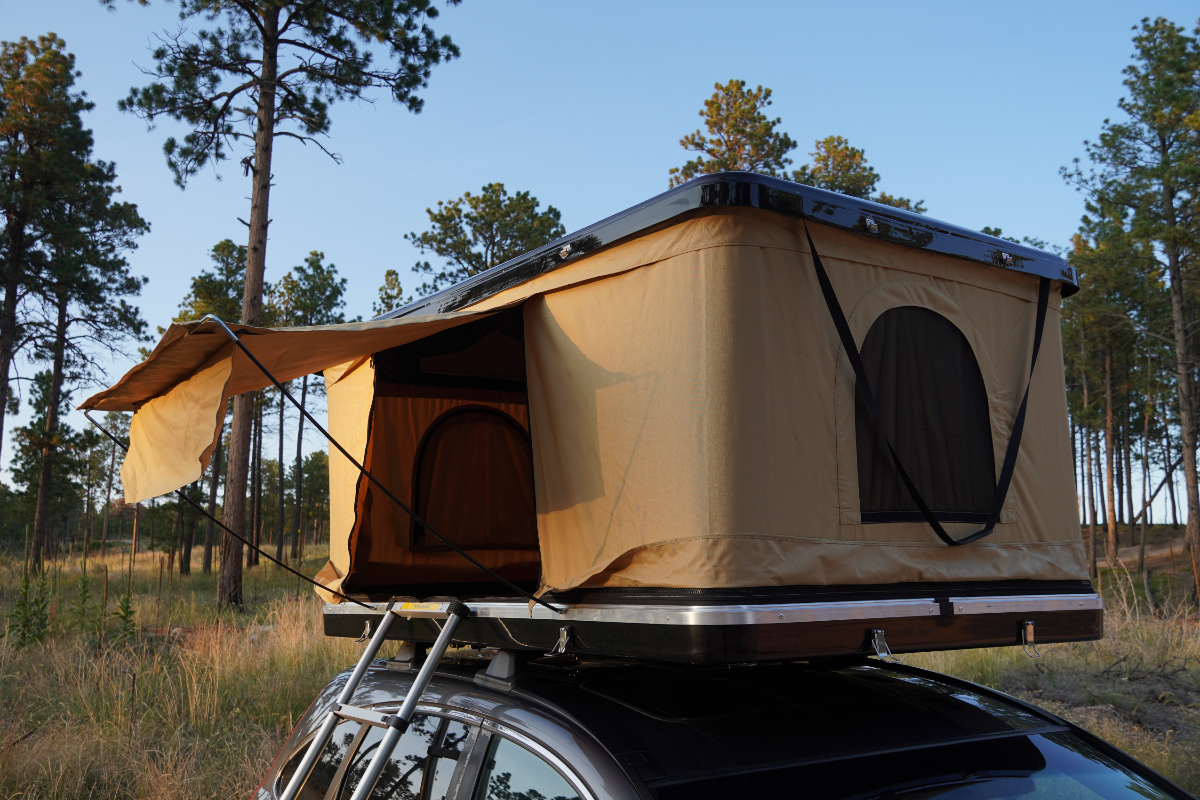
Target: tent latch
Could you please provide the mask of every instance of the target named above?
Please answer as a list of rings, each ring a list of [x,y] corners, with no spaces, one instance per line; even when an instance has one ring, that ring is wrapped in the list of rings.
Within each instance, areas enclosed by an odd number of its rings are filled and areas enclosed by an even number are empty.
[[[1021,636],[1022,646],[1025,654],[1031,658],[1041,658],[1040,654],[1037,650],[1035,644],[1035,634],[1034,621],[1027,620],[1022,623]]]
[[[871,632],[871,637],[870,641],[875,653],[880,660],[900,663],[900,659],[892,654],[885,638],[885,631],[882,629],[873,629]]]
[[[559,631],[559,636],[557,641],[550,651],[545,655],[556,655],[565,654],[572,637],[572,630],[570,626],[562,626]]]

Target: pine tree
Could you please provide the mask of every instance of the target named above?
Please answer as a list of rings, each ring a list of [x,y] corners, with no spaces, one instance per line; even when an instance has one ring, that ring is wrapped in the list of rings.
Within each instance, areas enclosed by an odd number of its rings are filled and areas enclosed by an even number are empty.
[[[240,323],[261,325],[271,186],[279,180],[272,168],[275,139],[283,137],[311,144],[339,161],[320,141],[330,131],[330,106],[337,101],[365,98],[370,89],[380,89],[415,113],[425,102],[416,93],[426,87],[433,66],[460,54],[448,36],[437,36],[425,22],[439,15],[431,0],[190,0],[180,3],[181,20],[215,24],[213,28],[186,29],[164,36],[153,52],[153,83],[131,91],[119,107],[153,123],[164,116],[192,127],[181,141],[170,136],[163,145],[168,165],[180,187],[199,170],[229,158],[234,149],[246,145],[250,152],[239,162],[252,183],[246,270]],[[223,522],[234,530],[244,530],[253,396],[247,393],[234,398]],[[220,603],[241,607],[242,542],[225,533],[217,595]],[[100,0],[111,8],[116,0]]]
[[[378,289],[378,300],[372,306],[372,314],[379,316],[412,302],[412,296],[405,297],[403,288],[398,272],[393,269],[389,269],[385,272],[383,285]]]
[[[439,201],[436,209],[425,209],[433,228],[423,232],[404,235],[423,253],[431,252],[445,259],[446,263],[435,268],[428,262],[418,262],[412,271],[430,278],[417,289],[418,295],[425,296],[489,269],[565,235],[559,210],[552,205],[540,212],[538,199],[526,191],[509,195],[503,183],[492,183],[484,186],[479,194],[465,193],[462,197],[448,201]],[[401,293],[398,280],[395,294]]]
[[[49,264],[48,237],[64,225],[57,212],[83,181],[92,144],[91,133],[83,127],[80,114],[93,107],[82,92],[73,90],[77,73],[73,56],[65,51],[65,43],[52,33],[34,40],[23,38],[16,42],[0,42],[0,211],[4,222],[0,240],[0,282],[4,285],[0,303],[0,438],[2,442],[5,414],[14,410],[9,382],[12,363],[19,352],[32,345],[36,331],[29,316],[27,300],[38,291]]]
[[[792,181],[849,195],[920,213],[925,211],[923,201],[912,201],[907,198],[893,196],[886,193],[874,193],[880,176],[868,163],[863,149],[852,147],[846,138],[839,136],[830,136],[816,142],[811,153],[812,162],[793,172]]]
[[[708,136],[698,130],[683,137],[679,143],[687,150],[700,153],[703,157],[688,161],[683,167],[670,169],[670,186],[679,185],[699,175],[728,171],[745,171],[774,176],[782,176],[792,160],[788,155],[797,145],[786,133],[775,129],[782,123],[780,118],[770,119],[763,110],[771,104],[771,89],[760,86],[747,92],[745,81],[734,79],[724,85],[714,84],[715,91],[699,115],[704,119]]]
[[[1193,556],[1200,545],[1200,494],[1196,459],[1197,441],[1200,434],[1200,382],[1197,378],[1197,365],[1200,361],[1200,313],[1194,300],[1200,279],[1200,134],[1200,81],[1200,44],[1181,27],[1163,18],[1144,19],[1136,29],[1134,61],[1125,70],[1127,96],[1118,102],[1123,118],[1105,122],[1098,142],[1084,142],[1091,170],[1077,162],[1062,175],[1087,196],[1091,224],[1104,224],[1104,246],[1123,254],[1120,264],[1122,272],[1133,279],[1161,271],[1165,278],[1170,304],[1170,340],[1173,345],[1176,405],[1180,430],[1188,512],[1187,537]],[[1195,571],[1195,589],[1200,595],[1200,571]]]

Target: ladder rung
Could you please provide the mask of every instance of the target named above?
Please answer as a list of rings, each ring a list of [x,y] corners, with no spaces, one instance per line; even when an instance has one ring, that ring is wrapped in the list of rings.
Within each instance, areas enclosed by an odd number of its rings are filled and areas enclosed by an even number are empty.
[[[334,708],[334,712],[341,718],[356,721],[378,727],[388,727],[388,719],[391,715],[387,714],[383,714],[367,709],[343,704]]]
[[[395,604],[392,608],[392,612],[406,619],[418,618],[447,619],[459,603],[455,600],[447,602],[407,602]]]

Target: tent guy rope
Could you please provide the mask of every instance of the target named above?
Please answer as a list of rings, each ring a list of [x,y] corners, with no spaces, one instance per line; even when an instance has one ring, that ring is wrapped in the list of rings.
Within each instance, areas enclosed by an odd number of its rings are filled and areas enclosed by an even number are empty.
[[[257,553],[296,576],[323,590],[369,610],[374,610],[373,606],[368,605],[322,585],[313,579],[299,572],[288,565],[276,559],[230,528],[214,516],[210,514],[199,504],[187,496],[182,489],[177,489],[174,493],[209,519],[233,536],[244,543]],[[96,428],[117,445],[127,452],[128,446],[98,422],[85,410],[84,415]]]

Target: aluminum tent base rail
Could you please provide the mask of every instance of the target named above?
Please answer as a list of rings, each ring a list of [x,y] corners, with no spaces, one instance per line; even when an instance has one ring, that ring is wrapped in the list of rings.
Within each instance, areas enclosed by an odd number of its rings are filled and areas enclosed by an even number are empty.
[[[1020,645],[1035,631],[1037,644],[1095,640],[1103,637],[1103,600],[1095,593],[791,603],[670,605],[636,604],[567,604],[563,615],[517,600],[471,600],[472,615],[462,621],[454,636],[455,643],[479,646],[693,663],[726,663],[872,654],[877,631],[882,630],[892,653]],[[372,611],[348,604],[324,606],[324,632],[331,637],[357,637],[385,612],[386,603],[376,603]],[[432,643],[441,630],[427,619],[395,619],[385,635],[390,639]]]

